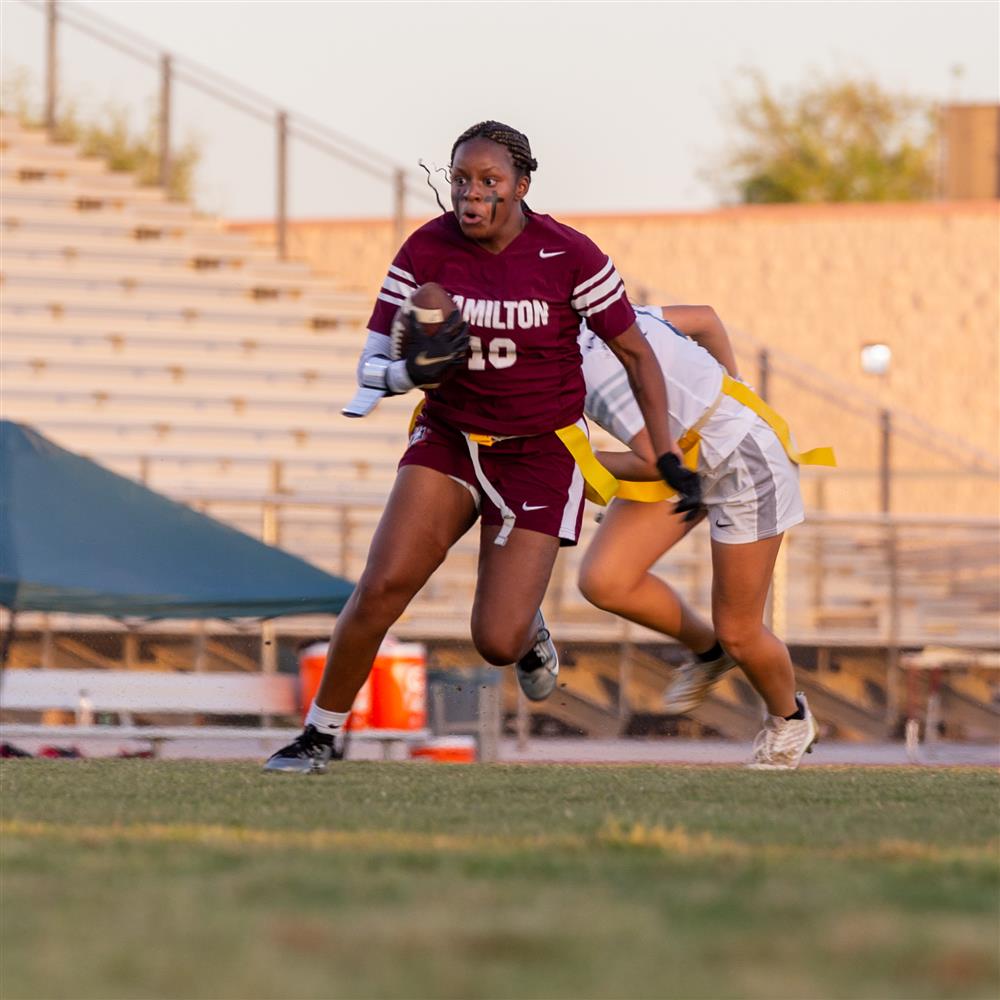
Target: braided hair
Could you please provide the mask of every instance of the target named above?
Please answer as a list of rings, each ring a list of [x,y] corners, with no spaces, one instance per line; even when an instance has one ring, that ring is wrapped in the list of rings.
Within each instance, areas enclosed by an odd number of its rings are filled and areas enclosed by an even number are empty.
[[[472,126],[460,135],[453,145],[450,159],[454,161],[455,153],[459,146],[472,139],[481,138],[497,143],[507,149],[511,156],[515,167],[521,174],[529,176],[538,166],[537,160],[532,157],[529,140],[523,133],[505,124],[490,119]]]

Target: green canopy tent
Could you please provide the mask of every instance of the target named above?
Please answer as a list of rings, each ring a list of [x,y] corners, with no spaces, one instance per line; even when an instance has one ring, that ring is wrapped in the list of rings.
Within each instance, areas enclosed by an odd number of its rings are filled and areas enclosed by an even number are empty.
[[[326,573],[294,555],[268,545],[57,446],[27,426],[0,419],[0,604],[11,610],[93,614],[119,618],[263,618],[306,613],[339,613],[354,587],[350,582]]]

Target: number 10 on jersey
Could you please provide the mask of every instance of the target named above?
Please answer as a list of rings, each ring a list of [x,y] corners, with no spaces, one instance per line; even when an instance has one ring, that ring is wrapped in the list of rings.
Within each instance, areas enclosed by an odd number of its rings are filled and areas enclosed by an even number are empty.
[[[510,368],[516,361],[516,345],[514,341],[505,337],[498,337],[490,339],[484,352],[482,338],[475,336],[470,336],[469,340],[470,354],[468,365],[469,370],[476,371],[486,370],[488,359],[490,366],[498,369]]]

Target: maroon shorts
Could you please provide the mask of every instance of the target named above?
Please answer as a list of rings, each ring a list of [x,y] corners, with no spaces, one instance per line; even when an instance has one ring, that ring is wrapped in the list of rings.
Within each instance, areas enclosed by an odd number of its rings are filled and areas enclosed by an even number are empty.
[[[562,545],[575,545],[579,537],[584,505],[584,480],[575,460],[555,433],[500,440],[490,446],[478,445],[479,462],[484,476],[515,515],[514,527],[528,529],[559,538]],[[465,483],[477,498],[483,524],[502,525],[501,511],[488,497],[478,480],[467,441],[460,431],[421,412],[410,438],[409,447],[400,460],[399,466],[416,465],[431,468]]]

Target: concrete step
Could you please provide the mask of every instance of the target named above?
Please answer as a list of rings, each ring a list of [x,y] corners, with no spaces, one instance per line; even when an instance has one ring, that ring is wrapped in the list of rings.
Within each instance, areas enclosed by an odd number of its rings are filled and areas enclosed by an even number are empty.
[[[4,357],[11,359],[40,359],[54,367],[66,363],[66,352],[72,347],[72,357],[78,361],[157,363],[164,365],[187,362],[211,363],[213,359],[250,359],[267,355],[292,361],[306,361],[353,373],[360,353],[362,339],[359,332],[321,330],[300,332],[282,330],[272,337],[267,331],[248,335],[244,327],[215,328],[205,332],[183,325],[147,329],[143,326],[116,329],[112,324],[92,326],[61,321],[55,325],[46,317],[21,317],[4,323]]]
[[[122,287],[134,289],[154,289],[166,286],[182,291],[217,290],[225,294],[237,290],[263,298],[273,290],[284,296],[303,297],[315,294],[353,294],[339,292],[334,280],[314,277],[302,268],[274,263],[268,269],[257,263],[238,267],[209,267],[196,265],[191,258],[182,256],[146,261],[123,254],[106,260],[50,249],[40,252],[26,252],[17,247],[4,246],[3,273],[9,282],[29,281],[54,285],[70,283],[88,287]]]
[[[43,205],[9,201],[5,198],[3,203],[2,224],[8,228],[57,230],[61,231],[99,234],[104,231],[148,231],[148,239],[154,239],[157,232],[202,234],[210,232],[230,236],[215,217],[199,215],[189,206],[178,203],[148,204],[125,201],[120,208],[82,211],[74,207],[54,205]]]
[[[248,345],[223,343],[215,348],[166,351],[158,344],[133,344],[123,336],[115,335],[96,342],[77,343],[71,356],[46,348],[46,344],[25,337],[21,334],[4,337],[3,365],[14,385],[22,388],[57,389],[114,387],[128,390],[130,381],[139,378],[177,388],[183,383],[199,381],[239,391],[245,379],[258,388],[264,383],[291,380],[312,383],[328,383],[342,391],[354,393],[356,358],[352,352],[329,345],[291,346],[283,353],[279,344],[268,343],[272,351],[263,353]]]
[[[163,261],[179,261],[195,269],[217,270],[244,267],[253,264],[288,266],[278,262],[273,248],[245,242],[222,230],[208,238],[200,234],[197,239],[184,235],[168,238],[138,238],[134,229],[122,229],[109,233],[66,233],[57,228],[26,230],[23,226],[4,229],[3,238],[5,253],[27,246],[32,254],[60,255],[67,259],[85,259],[100,258],[137,263]]]
[[[131,185],[118,182],[109,185],[102,178],[44,177],[33,180],[21,180],[17,175],[6,177],[4,184],[4,198],[14,202],[41,203],[51,200],[53,204],[73,203],[80,199],[108,200],[113,203],[153,204],[168,203],[181,205],[190,211],[190,206],[169,199],[164,190],[158,187],[140,186],[131,175],[114,174],[114,178],[131,177]]]
[[[149,320],[190,323],[196,321],[244,324],[255,327],[287,327],[299,329],[335,328],[355,325],[367,318],[368,311],[355,300],[330,296],[322,301],[305,303],[206,299],[187,296],[180,301],[175,297],[144,295],[131,296],[127,293],[90,293],[74,295],[64,290],[55,294],[46,289],[16,289],[5,294],[0,314],[5,322],[11,317],[49,317],[56,320],[66,317],[118,323],[143,323]]]
[[[191,206],[185,203],[167,200],[159,188],[142,189],[103,190],[96,185],[74,185],[64,182],[44,189],[30,184],[16,183],[4,185],[4,201],[11,214],[48,218],[60,213],[69,213],[102,220],[107,214],[140,214],[151,217],[186,218],[194,214]]]
[[[96,293],[107,296],[122,294],[132,297],[139,294],[191,298],[194,304],[203,299],[245,299],[256,303],[291,302],[316,302],[321,305],[348,301],[355,307],[371,307],[368,298],[337,292],[333,283],[309,279],[305,281],[290,278],[256,279],[242,271],[219,272],[187,270],[178,274],[164,274],[152,269],[143,273],[140,269],[109,266],[103,269],[85,269],[72,262],[63,265],[55,274],[49,266],[12,261],[5,254],[1,280],[7,289],[36,295],[43,294],[50,296],[77,292]]]

